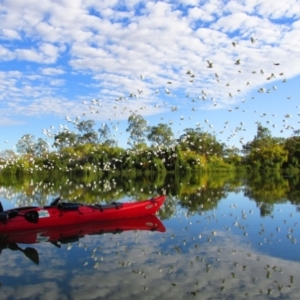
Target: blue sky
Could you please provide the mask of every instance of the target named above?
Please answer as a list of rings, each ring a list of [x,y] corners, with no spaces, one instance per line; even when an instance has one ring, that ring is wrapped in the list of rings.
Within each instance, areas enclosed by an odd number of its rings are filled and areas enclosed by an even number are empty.
[[[299,128],[300,103],[299,98],[300,50],[300,3],[296,0],[277,1],[267,0],[220,1],[216,0],[198,1],[194,0],[178,1],[117,1],[77,0],[71,1],[1,0],[0,5],[0,150],[13,149],[18,140],[25,134],[29,133],[53,143],[51,136],[66,126],[73,131],[75,119],[84,120],[95,119],[97,129],[104,123],[110,125],[112,133],[123,148],[127,146],[127,119],[131,112],[141,114],[152,126],[161,123],[169,123],[178,138],[184,128],[200,126],[213,133],[222,141],[239,147],[254,137],[258,121],[269,128],[274,136],[290,137],[294,130]],[[208,68],[208,61],[213,62],[212,68]]]

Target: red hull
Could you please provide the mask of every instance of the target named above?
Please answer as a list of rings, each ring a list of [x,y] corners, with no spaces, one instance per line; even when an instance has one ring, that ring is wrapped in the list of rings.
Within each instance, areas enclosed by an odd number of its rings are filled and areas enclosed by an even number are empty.
[[[153,215],[158,211],[163,204],[166,198],[165,196],[160,196],[155,198],[138,202],[130,203],[122,203],[122,206],[118,207],[113,207],[102,209],[98,207],[80,204],[76,209],[62,209],[56,206],[48,206],[41,208],[37,207],[21,208],[12,210],[8,210],[5,212],[16,211],[21,214],[24,215],[29,212],[36,211],[38,214],[38,219],[36,223],[33,223],[27,220],[23,216],[19,215],[0,223],[0,233],[21,232],[19,231],[48,229],[52,227],[58,227],[72,225],[70,226],[107,220],[111,220]]]

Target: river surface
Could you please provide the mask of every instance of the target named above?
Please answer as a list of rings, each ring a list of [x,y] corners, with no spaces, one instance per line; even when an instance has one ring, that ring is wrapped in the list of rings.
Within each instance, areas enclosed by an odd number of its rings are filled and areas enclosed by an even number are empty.
[[[57,195],[64,195],[64,199],[80,202],[107,202],[114,201],[123,202],[149,198],[155,195],[165,193],[167,197],[166,203],[155,219],[124,220],[113,229],[106,224],[94,224],[94,229],[82,228],[77,230],[78,234],[71,233],[69,238],[51,243],[37,235],[37,243],[3,244],[0,259],[0,287],[2,299],[252,299],[300,299],[300,254],[299,181],[297,177],[269,176],[255,176],[246,178],[225,176],[216,178],[212,177],[195,176],[184,178],[176,177],[134,180],[126,180],[122,183],[115,179],[63,179],[56,181],[28,178],[21,181],[3,180],[0,191],[0,198],[4,209],[25,205],[44,205],[51,202]],[[144,224],[151,224],[148,230]],[[152,231],[154,225],[158,230]]]

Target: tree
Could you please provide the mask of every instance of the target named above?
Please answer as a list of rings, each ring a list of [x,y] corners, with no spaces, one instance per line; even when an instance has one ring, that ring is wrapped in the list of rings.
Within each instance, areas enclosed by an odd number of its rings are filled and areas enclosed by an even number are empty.
[[[66,130],[59,133],[54,136],[54,142],[53,146],[61,150],[66,147],[70,146],[74,146],[77,142],[77,138],[78,138],[77,134],[74,133],[70,131]]]
[[[254,138],[253,141],[249,142],[243,146],[243,151],[245,155],[244,159],[246,163],[255,167],[260,168],[282,168],[283,163],[287,161],[287,155],[288,153],[286,149],[284,149],[284,144],[282,138],[278,138],[272,137],[269,129],[258,124],[257,130],[257,134]]]
[[[93,128],[95,124],[96,123],[92,120],[87,120],[85,121],[81,121],[81,122],[77,124],[77,130],[82,134],[78,136],[78,142],[85,144],[85,143],[96,144],[98,140],[97,134]]]
[[[293,136],[285,140],[284,148],[288,151],[288,157],[287,164],[295,167],[299,167],[300,165],[300,138],[299,134],[300,132],[299,130],[295,130]]]
[[[16,159],[18,157],[16,153],[12,150],[3,150],[5,151],[1,151],[0,154],[0,160],[2,159],[4,161]]]
[[[49,146],[47,142],[41,138],[38,138],[38,139],[35,145],[35,155],[41,157],[46,153],[50,152],[49,151]]]
[[[138,115],[134,113],[133,113],[129,116],[128,121],[129,127],[125,130],[130,134],[128,142],[129,145],[133,146],[140,143],[144,143],[146,140],[146,135],[149,130],[149,126],[147,125],[147,121],[140,115]]]
[[[224,152],[224,157],[226,162],[232,164],[236,166],[241,164],[242,158],[240,154],[241,150],[239,148],[232,146],[234,147],[225,147]]]
[[[224,144],[217,141],[216,137],[208,132],[203,132],[200,127],[195,129],[191,128],[186,128],[184,134],[179,137],[178,141],[183,150],[189,149],[196,152],[196,153],[201,154],[207,156],[213,155],[223,156],[224,148]]]
[[[35,142],[35,138],[34,136],[29,134],[24,134],[21,139],[17,142],[16,147],[18,153],[23,154],[27,154],[33,156],[35,155],[36,150],[35,146],[36,146]]]
[[[105,145],[112,146],[116,146],[117,144],[115,140],[111,137],[111,134],[110,129],[107,124],[103,123],[102,127],[98,129],[98,142]]]
[[[261,145],[266,144],[264,143],[269,143],[272,139],[271,133],[269,129],[265,127],[264,127],[259,123],[257,126],[257,133],[253,140],[243,145],[243,152],[246,154],[252,151],[253,149],[261,147]]]
[[[267,127],[263,127],[260,123],[257,126],[257,134],[254,139],[254,140],[258,140],[268,138],[272,137],[271,136],[271,132]]]
[[[174,140],[174,136],[171,128],[166,124],[159,123],[157,126],[153,126],[149,128],[149,133],[147,136],[148,140],[153,143],[152,144],[161,146],[162,145],[168,147],[172,145]]]

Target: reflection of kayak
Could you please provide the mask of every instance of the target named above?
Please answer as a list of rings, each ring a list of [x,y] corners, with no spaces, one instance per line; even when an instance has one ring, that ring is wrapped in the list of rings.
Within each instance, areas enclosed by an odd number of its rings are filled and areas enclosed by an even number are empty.
[[[48,206],[40,207],[24,207],[3,211],[2,205],[0,205],[0,234],[23,230],[38,230],[46,228],[78,224],[97,221],[130,218],[155,214],[163,204],[166,198],[165,196],[157,196],[159,197],[132,203],[118,203],[114,202],[110,204],[102,205],[88,205],[76,203],[59,202],[59,197]]]
[[[143,230],[164,232],[165,228],[161,221],[154,215],[131,218],[105,220],[94,222],[89,222],[78,224],[56,226],[52,226],[48,228],[27,230],[21,229],[17,231],[8,233],[0,233],[0,242],[12,243],[11,242],[27,244],[38,243],[44,241],[66,243],[73,242],[78,240],[86,235],[98,235],[108,233],[119,233],[132,230]]]
[[[28,247],[24,250],[17,244],[30,244],[42,242],[50,242],[58,247],[62,244],[77,242],[81,238],[87,235],[99,235],[107,233],[121,233],[125,231],[136,230],[154,231],[165,232],[165,228],[161,221],[154,215],[149,215],[147,216],[133,218],[115,219],[105,220],[94,222],[79,223],[70,225],[50,226],[52,227],[41,229],[25,229],[21,228],[17,231],[6,233],[0,233],[0,254],[2,249],[18,250],[22,252],[33,261],[38,264],[39,260],[37,251],[33,248]]]

